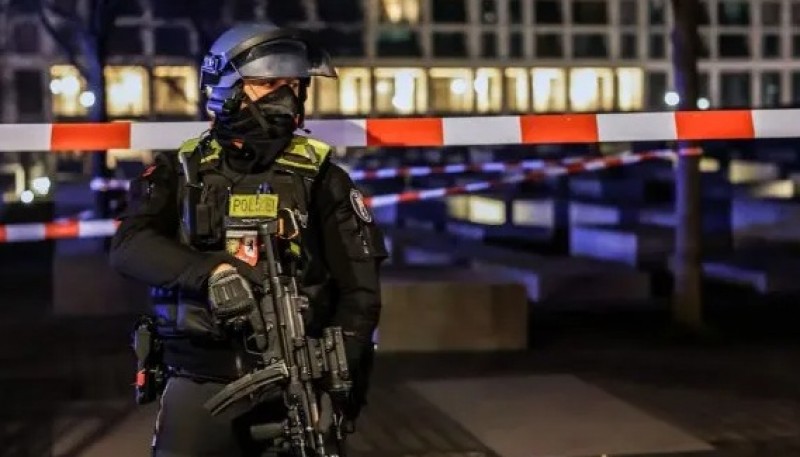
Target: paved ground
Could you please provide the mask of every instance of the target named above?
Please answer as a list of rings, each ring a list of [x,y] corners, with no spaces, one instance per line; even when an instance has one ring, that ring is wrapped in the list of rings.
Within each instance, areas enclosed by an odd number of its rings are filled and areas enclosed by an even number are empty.
[[[688,339],[664,326],[663,316],[626,314],[535,316],[533,348],[523,353],[489,354],[383,355],[378,359],[370,405],[352,444],[358,455],[370,457],[497,456],[479,436],[460,416],[437,405],[414,388],[415,383],[446,382],[471,378],[565,375],[596,389],[637,410],[649,420],[658,421],[714,447],[715,451],[662,455],[713,457],[784,457],[800,455],[800,338],[795,330],[800,316],[790,305],[781,308],[765,304],[760,308],[743,308],[736,319],[710,316],[716,330],[703,339]],[[23,326],[19,323],[3,321],[0,336],[0,440],[3,456],[67,456],[140,455],[149,433],[151,410],[132,407],[128,390],[131,358],[126,348],[130,320],[117,318],[95,319]],[[571,423],[583,414],[579,409],[571,421],[558,414],[554,430],[569,431]],[[541,411],[529,411],[528,424],[542,420]],[[476,399],[464,398],[465,409]]]

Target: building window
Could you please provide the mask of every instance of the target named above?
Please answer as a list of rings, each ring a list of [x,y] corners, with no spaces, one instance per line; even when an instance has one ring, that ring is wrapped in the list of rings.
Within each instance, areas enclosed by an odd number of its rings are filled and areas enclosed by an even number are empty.
[[[571,111],[591,111],[612,110],[614,107],[614,76],[612,70],[599,68],[580,68],[570,70],[570,90],[569,97]]]
[[[15,53],[24,54],[36,54],[40,52],[40,38],[39,31],[40,27],[35,23],[31,22],[20,22],[15,24],[14,24],[12,33],[9,37],[12,42],[12,48]]]
[[[562,112],[567,111],[567,90],[566,73],[564,69],[556,68],[538,68],[531,71],[532,82],[533,108],[535,112]]]
[[[666,47],[665,39],[663,34],[658,33],[656,34],[651,34],[649,37],[648,47],[648,51],[650,58],[655,59],[664,59],[666,55],[665,47]]]
[[[481,36],[481,57],[497,57],[497,38],[495,32],[483,32]]]
[[[142,26],[116,26],[113,30],[110,35],[108,47],[108,53],[112,55],[120,55],[139,56],[143,54],[143,43],[141,34]]]
[[[465,113],[473,111],[474,93],[473,86],[474,84],[472,70],[457,68],[434,68],[429,71],[430,76],[431,92],[431,108],[434,113],[443,113],[458,112]]]
[[[433,34],[433,55],[436,57],[464,57],[467,55],[466,42],[465,36],[463,32],[437,32]]]
[[[791,3],[791,23],[794,25],[800,25],[800,3]]]
[[[638,12],[639,0],[622,0],[620,4],[620,21],[621,25],[638,25]]]
[[[792,72],[792,102],[793,106],[800,106],[800,72]]]
[[[608,24],[608,2],[604,0],[600,1],[596,0],[575,0],[572,5],[572,20],[574,24],[583,25],[603,25]]]
[[[187,50],[191,49],[191,43],[189,39],[189,34],[187,29],[182,27],[160,27],[155,30],[155,51],[157,55],[178,56],[186,56]]]
[[[330,53],[338,57],[364,57],[364,34],[360,31],[348,31],[335,28],[325,28],[319,32],[319,38],[322,43],[328,43],[332,44],[327,49]]]
[[[781,56],[780,35],[776,34],[767,34],[762,37],[762,56],[765,58],[778,58]]]
[[[782,10],[781,12],[782,6],[780,2],[764,0],[761,1],[761,14],[762,24],[766,26],[778,26],[781,24]]]
[[[521,58],[524,56],[523,35],[521,32],[512,32],[510,36],[510,40],[509,47],[510,45],[509,53],[510,57],[515,58]]]
[[[480,8],[480,22],[483,24],[496,24],[498,19],[496,0],[482,0]]]
[[[465,0],[439,0],[431,2],[432,12],[432,18],[434,22],[441,23],[465,23],[467,19],[467,16]]]
[[[538,57],[553,58],[559,58],[563,57],[562,34],[541,34],[536,36],[536,53]]]
[[[118,12],[120,16],[137,17],[143,17],[144,11],[139,1],[137,0],[129,0],[127,1],[117,3]]]
[[[361,0],[339,0],[335,2],[325,1],[320,1],[316,2],[318,15],[321,21],[328,23],[350,23],[363,22],[364,18],[361,4]]]
[[[622,111],[628,111],[639,110],[643,108],[644,90],[644,74],[642,70],[638,68],[619,68],[617,71],[617,108]]]
[[[14,90],[16,94],[16,110],[20,120],[39,119],[42,117],[43,99],[43,78],[40,70],[32,70],[20,69],[14,71]]]
[[[68,65],[59,65],[51,67],[50,73],[50,90],[52,94],[53,114],[57,116],[75,117],[86,115],[88,107],[94,104],[95,95],[90,92],[86,91],[86,81],[75,67]]]
[[[267,16],[277,23],[298,22],[302,22],[306,20],[306,11],[301,2],[291,1],[271,1],[267,3]]]
[[[512,24],[520,24],[524,22],[524,16],[522,8],[521,0],[509,0],[509,22]]]
[[[370,70],[366,68],[342,68],[338,70],[340,109],[341,113],[346,115],[367,114],[371,111],[372,96],[371,85],[372,84]],[[332,80],[331,78],[324,78]]]
[[[709,33],[699,32],[699,40],[697,52],[700,59],[705,59],[710,58]]]
[[[415,24],[419,21],[420,13],[420,5],[419,0],[381,0],[380,19],[382,22],[395,23]]]
[[[502,111],[502,74],[500,70],[496,68],[480,68],[476,70],[474,85],[476,110],[480,113],[495,113]]]
[[[402,28],[392,27],[392,28],[381,30],[378,37],[377,50],[378,55],[382,57],[416,57],[421,55],[421,50],[417,33],[407,28]]]
[[[144,67],[130,66],[113,66],[105,68],[108,116],[142,116],[149,113],[149,84],[148,73]]]
[[[649,23],[652,25],[664,25],[666,13],[665,9],[667,0],[648,0],[648,11]]]
[[[376,68],[374,72],[375,84],[375,108],[379,113],[388,114],[404,114],[423,113],[427,111],[427,82],[424,70],[415,68]]]
[[[577,34],[573,36],[573,49],[574,57],[581,58],[604,58],[608,57],[607,40],[607,35],[598,33],[594,34]]]
[[[761,76],[761,107],[778,107],[781,103],[781,76],[779,72],[764,72]]]
[[[698,25],[703,26],[710,25],[711,21],[710,18],[710,9],[707,0],[701,0],[698,4],[698,12],[697,19]]]
[[[718,3],[717,13],[718,11],[718,21],[719,25],[728,26],[748,26],[750,23],[750,15],[749,2],[744,0],[723,0]]]
[[[721,102],[723,107],[730,108],[739,108],[750,107],[751,100],[750,73],[740,72],[738,73],[721,73]]]
[[[504,88],[507,107],[510,112],[525,112],[529,111],[530,90],[528,80],[528,73],[525,69],[519,68],[507,68],[505,71],[505,81]]]
[[[792,57],[796,57],[800,56],[800,35],[793,35],[792,38]]]
[[[563,15],[561,1],[559,0],[537,0],[535,3],[535,22],[538,24],[561,24],[563,21]]]
[[[632,33],[624,33],[621,37],[621,58],[626,59],[635,59],[638,57],[637,38],[636,34]]]
[[[728,57],[732,58],[749,57],[750,53],[748,36],[739,34],[720,34],[718,38],[718,52],[720,57]]]
[[[647,85],[647,108],[654,110],[662,110],[664,107],[664,97],[668,88],[668,82],[666,73],[660,72],[648,72],[646,77]]]
[[[196,116],[198,109],[198,88],[197,73],[193,66],[157,66],[153,70],[154,111],[158,114],[167,115]]]

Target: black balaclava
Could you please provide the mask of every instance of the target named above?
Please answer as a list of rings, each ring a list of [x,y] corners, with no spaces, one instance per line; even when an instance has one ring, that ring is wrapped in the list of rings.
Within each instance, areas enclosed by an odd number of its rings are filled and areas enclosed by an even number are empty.
[[[218,142],[227,150],[235,168],[243,168],[242,172],[253,171],[254,168],[269,165],[280,152],[284,150],[293,137],[294,132],[299,126],[297,120],[302,114],[302,103],[289,85],[284,85],[257,100],[248,102],[233,114],[217,120],[213,129],[213,133]],[[242,142],[240,149],[234,142]]]

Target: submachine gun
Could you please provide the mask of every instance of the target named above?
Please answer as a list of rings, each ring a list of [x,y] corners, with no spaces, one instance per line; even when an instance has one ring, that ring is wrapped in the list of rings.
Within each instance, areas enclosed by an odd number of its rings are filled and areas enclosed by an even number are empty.
[[[282,209],[274,212],[275,217],[254,219],[228,217],[225,229],[257,232],[257,246],[267,270],[255,309],[235,327],[247,335],[245,344],[248,350],[259,356],[258,368],[228,385],[203,406],[215,416],[236,402],[245,398],[258,399],[270,394],[282,397],[288,413],[285,422],[258,425],[251,427],[251,435],[257,440],[274,440],[288,446],[291,454],[298,457],[344,457],[344,416],[342,407],[352,388],[341,327],[326,327],[319,339],[307,337],[302,313],[309,305],[307,297],[299,295],[296,279],[300,253],[293,249],[290,241],[299,235],[298,218],[292,210]],[[322,421],[321,397],[324,392],[330,396],[332,407],[330,420]],[[326,422],[331,425],[323,430]]]

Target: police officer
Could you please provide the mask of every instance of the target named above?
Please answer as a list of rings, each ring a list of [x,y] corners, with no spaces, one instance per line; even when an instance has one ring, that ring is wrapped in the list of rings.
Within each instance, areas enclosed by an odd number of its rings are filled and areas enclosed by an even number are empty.
[[[158,293],[154,309],[159,334],[163,339],[163,359],[171,374],[163,392],[153,440],[154,454],[159,457],[262,455],[267,447],[249,434],[250,425],[280,418],[281,410],[270,403],[236,405],[218,416],[211,416],[202,406],[209,398],[253,367],[254,359],[218,323],[248,313],[253,305],[253,285],[263,282],[261,265],[247,246],[228,236],[224,224],[231,196],[268,192],[277,195],[280,207],[292,210],[300,222],[301,232],[297,246],[303,257],[298,284],[310,301],[307,332],[312,335],[331,325],[342,327],[354,388],[346,409],[348,420],[355,420],[364,404],[373,351],[371,336],[378,323],[380,311],[379,265],[387,256],[382,235],[357,188],[343,169],[331,162],[329,145],[294,133],[304,125],[304,103],[312,76],[337,77],[328,55],[300,32],[262,23],[235,26],[219,37],[202,63],[201,84],[208,96],[207,108],[214,118],[211,128],[200,137],[186,141],[177,153],[162,154],[131,185],[131,203],[111,244],[110,263],[118,272],[153,286]]]

